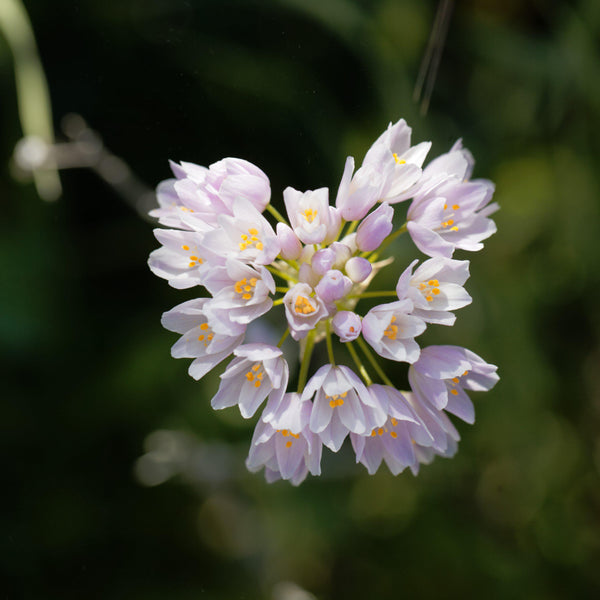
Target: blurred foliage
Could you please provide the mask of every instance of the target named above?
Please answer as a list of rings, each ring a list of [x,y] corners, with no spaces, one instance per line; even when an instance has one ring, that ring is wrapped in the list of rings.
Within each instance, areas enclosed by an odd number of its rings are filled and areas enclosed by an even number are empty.
[[[345,452],[324,455],[322,477],[310,479],[297,489],[281,482],[270,486],[242,466],[253,427],[230,410],[216,413],[208,407],[220,370],[197,383],[186,375],[187,365],[168,356],[174,336],[160,328],[159,315],[187,297],[151,275],[144,262],[156,244],[149,225],[128,208],[116,192],[89,171],[63,171],[64,196],[54,205],[42,202],[33,187],[11,179],[8,165],[20,132],[11,54],[0,39],[0,224],[2,383],[0,454],[2,461],[0,572],[3,598],[293,599],[281,582],[292,581],[320,599],[469,597],[550,599],[599,597],[600,589],[600,314],[596,306],[600,290],[600,4],[595,0],[467,0],[456,4],[429,114],[422,118],[410,97],[437,5],[433,0],[54,0],[26,0],[51,92],[54,116],[78,112],[150,187],[169,176],[167,158],[209,164],[225,156],[239,156],[257,163],[270,177],[276,206],[284,187],[336,189],[348,153],[359,159],[388,122],[404,116],[413,127],[414,140],[432,139],[438,155],[460,136],[477,157],[476,175],[496,181],[499,231],[471,261],[473,306],[463,309],[453,329],[431,328],[427,342],[463,344],[500,367],[501,383],[477,403],[477,423],[458,425],[463,439],[456,459],[435,461],[418,475],[393,477],[383,468],[373,478]],[[397,245],[398,267],[415,254],[409,244]]]

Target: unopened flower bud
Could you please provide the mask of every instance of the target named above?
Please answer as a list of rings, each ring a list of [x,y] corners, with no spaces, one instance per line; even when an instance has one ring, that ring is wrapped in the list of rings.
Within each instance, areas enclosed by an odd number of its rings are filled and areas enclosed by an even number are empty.
[[[356,242],[359,249],[364,252],[369,252],[375,250],[392,231],[393,208],[386,203],[382,203],[379,207],[365,218],[359,226],[357,230]]]
[[[355,283],[359,283],[365,280],[372,272],[372,265],[366,258],[360,257],[352,257],[346,262],[345,269],[347,276]]]
[[[346,243],[335,242],[330,245],[330,247],[335,253],[335,261],[332,268],[341,270],[351,256],[353,251]]]
[[[294,260],[298,258],[302,250],[302,245],[294,232],[287,224],[281,223],[277,223],[276,230],[277,235],[281,248],[280,255],[285,260]]]
[[[327,304],[340,299],[346,295],[352,286],[350,279],[337,270],[330,270],[324,275],[315,288],[317,295]]]
[[[332,318],[332,326],[333,330],[339,337],[341,342],[349,342],[355,340],[360,335],[362,326],[360,317],[356,313],[349,311],[340,311]]]
[[[319,250],[313,255],[311,264],[314,271],[320,275],[324,275],[327,271],[331,269],[336,259],[336,252],[331,248],[324,248]]]

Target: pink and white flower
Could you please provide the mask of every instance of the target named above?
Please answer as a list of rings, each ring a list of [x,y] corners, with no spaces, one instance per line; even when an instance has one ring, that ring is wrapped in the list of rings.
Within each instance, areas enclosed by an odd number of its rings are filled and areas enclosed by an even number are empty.
[[[380,356],[392,360],[411,363],[415,362],[419,357],[420,349],[414,338],[424,332],[426,328],[426,324],[421,318],[411,315],[413,304],[410,300],[406,299],[395,302],[379,305],[369,311],[362,320],[362,332],[365,339]]]
[[[234,351],[241,343],[244,337],[245,327],[240,325],[236,333],[230,335],[217,332],[213,323],[209,323],[204,311],[207,299],[202,298],[185,302],[166,312],[162,316],[161,323],[166,329],[178,333],[182,336],[172,347],[171,354],[174,358],[195,358],[189,368],[188,372],[194,379],[198,380]]]
[[[277,237],[270,224],[250,202],[242,199],[235,199],[232,205],[232,215],[219,215],[218,220],[218,227],[205,235],[204,244],[215,252],[224,256],[236,258],[244,262],[251,262],[261,265],[271,264],[281,250]]]
[[[305,244],[318,244],[326,241],[333,241],[340,227],[340,216],[337,209],[329,206],[328,197],[328,189],[324,188],[303,192],[288,187],[282,192],[287,212],[293,229],[298,238]]]
[[[328,315],[328,311],[324,303],[319,297],[315,295],[313,290],[307,283],[297,283],[283,296],[283,302],[285,309],[289,330],[292,336],[295,340],[303,339],[316,325],[320,320]]]
[[[413,309],[411,314],[420,318],[426,322],[447,325],[453,325],[456,317],[451,311],[461,308],[471,303],[472,299],[463,286],[469,276],[469,262],[454,260],[442,257],[434,257],[421,264],[413,274],[412,270],[418,261],[413,261],[400,277],[396,287],[396,292],[400,300],[407,298],[413,302]]]
[[[204,306],[205,314],[215,322],[230,322],[245,325],[269,311],[273,304],[272,300],[269,295],[275,292],[275,283],[271,274],[262,265],[256,268],[229,257],[224,267],[216,268],[205,277],[205,286],[215,296]]]
[[[247,468],[253,473],[265,467],[265,473],[268,483],[280,479],[290,480],[293,485],[297,485],[303,481],[309,472],[314,475],[319,475],[322,445],[319,439],[308,427],[312,406],[311,401],[303,401],[297,393],[290,393],[283,396],[273,414],[277,416],[269,422],[262,420],[257,424],[252,440],[249,455],[246,461]]]
[[[222,409],[233,406],[238,405],[241,415],[246,419],[252,417],[257,409],[268,396],[276,403],[280,402],[285,392],[289,376],[289,369],[280,349],[266,344],[255,343],[242,345],[235,349],[233,353],[236,357],[228,366],[225,372],[220,376],[221,382],[218,392],[211,401],[211,406],[215,409]]]
[[[310,430],[321,437],[322,443],[337,453],[348,433],[353,432],[361,435],[369,430],[384,423],[387,416],[375,397],[370,394],[362,382],[348,367],[325,365],[318,370],[308,382],[302,394],[302,399],[306,401],[314,397],[314,405],[310,420]],[[368,412],[368,408],[374,409]]]

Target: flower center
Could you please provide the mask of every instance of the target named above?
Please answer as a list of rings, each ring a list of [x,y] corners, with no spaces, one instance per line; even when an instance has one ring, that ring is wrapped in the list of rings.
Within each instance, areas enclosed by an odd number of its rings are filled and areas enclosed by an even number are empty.
[[[454,395],[455,397],[459,393],[456,387],[460,382],[460,378],[458,377],[454,377],[451,379],[446,381],[450,384],[450,394]],[[461,377],[462,377],[466,376],[469,372],[467,369],[462,375]]]
[[[396,163],[397,164],[399,165],[406,164],[406,160],[403,159],[399,159],[397,153],[393,153],[393,156]]]
[[[377,428],[373,429],[371,433],[371,437],[383,436],[386,432],[395,440],[398,436],[397,432],[393,429],[388,429],[387,426]],[[390,420],[392,427],[396,427],[398,423],[397,419],[392,417]]]
[[[251,248],[255,248],[260,251],[263,250],[263,245],[258,235],[259,233],[256,228],[248,228],[248,234],[243,233],[240,237],[242,241],[238,244],[241,251]]]
[[[421,282],[418,287],[421,292],[425,298],[428,302],[432,302],[436,295],[440,294],[439,285],[439,281],[436,279],[430,279],[427,283]]]
[[[278,433],[281,433],[282,436],[285,437],[291,436],[292,438],[299,439],[299,434],[295,434],[286,429],[283,430],[277,430]],[[288,448],[292,447],[293,440],[288,440],[286,443],[285,447]]]
[[[248,300],[252,299],[255,289],[256,284],[258,280],[256,277],[253,277],[248,280],[247,277],[237,281],[234,288],[236,293],[240,295],[243,300]]]
[[[318,212],[317,210],[312,211],[314,210],[310,208],[305,210],[301,213],[304,217],[308,223],[312,223],[316,217]]]
[[[201,265],[204,262],[203,259],[195,255],[191,254],[189,257],[190,263],[189,261],[188,267],[191,268]],[[187,245],[182,245],[182,249],[186,252],[190,252],[190,247]],[[193,247],[196,248],[196,246]]]
[[[343,392],[342,394],[336,394],[332,396],[326,396],[326,399],[329,399],[329,403],[330,407],[334,408],[337,406],[342,406],[344,403],[344,399],[347,395],[347,392]]]
[[[204,332],[198,336],[198,341],[203,342],[205,347],[213,340],[214,334],[210,329],[208,323],[204,323],[200,325],[200,329]]]
[[[395,340],[398,332],[398,326],[394,324],[396,321],[396,317],[392,315],[390,322],[388,326],[384,332],[384,336],[388,338],[388,339]]]
[[[457,231],[459,230],[458,226],[454,225],[455,220],[451,217],[455,216],[453,211],[457,211],[461,207],[457,204],[453,204],[451,208],[453,212],[449,214],[447,219],[441,222],[441,227],[445,229],[450,227],[449,231]],[[446,203],[444,206],[444,211],[448,210],[448,206]]]
[[[309,299],[303,296],[299,295],[296,299],[294,307],[295,312],[302,314],[310,314],[316,311],[316,309],[310,301]]]
[[[264,375],[264,370],[260,367],[262,367],[261,363],[255,363],[249,371],[244,375],[249,382],[253,382],[254,387],[259,388],[261,385]]]

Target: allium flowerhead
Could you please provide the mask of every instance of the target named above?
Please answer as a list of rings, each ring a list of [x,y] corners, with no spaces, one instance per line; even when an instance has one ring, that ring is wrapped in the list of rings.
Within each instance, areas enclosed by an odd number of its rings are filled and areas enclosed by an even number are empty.
[[[492,201],[493,183],[472,178],[474,158],[460,140],[447,152],[425,164],[431,142],[412,143],[410,126],[402,119],[390,125],[371,145],[358,169],[352,156],[347,159],[333,207],[327,187],[303,192],[288,187],[282,192],[285,215],[272,205],[269,179],[260,168],[240,158],[226,158],[205,167],[185,162],[170,164],[175,178],[164,181],[157,188],[158,207],[151,213],[164,228],[154,233],[161,246],[149,256],[150,269],[177,289],[202,286],[208,296],[185,302],[163,314],[163,326],[181,335],[172,348],[173,357],[193,359],[188,372],[197,380],[230,356],[211,404],[215,410],[238,406],[243,418],[253,419],[262,405],[246,464],[252,472],[263,469],[268,482],[284,479],[297,486],[309,473],[318,476],[323,445],[336,453],[349,435],[358,462],[373,474],[384,461],[394,475],[408,468],[414,473],[436,456],[453,456],[460,438],[449,414],[472,424],[475,410],[467,392],[489,390],[498,380],[496,369],[471,351],[454,345],[420,347],[417,338],[430,326],[454,324],[456,311],[473,301],[464,286],[469,276],[469,262],[452,257],[456,251],[479,251],[496,226],[489,216],[498,208]],[[417,249],[431,257],[421,262],[396,250],[391,243],[407,231]],[[395,289],[380,289],[378,273],[394,265]],[[287,355],[287,335],[298,343],[298,369]],[[400,392],[393,383],[407,373],[411,390]],[[263,332],[280,327],[278,344]]]

